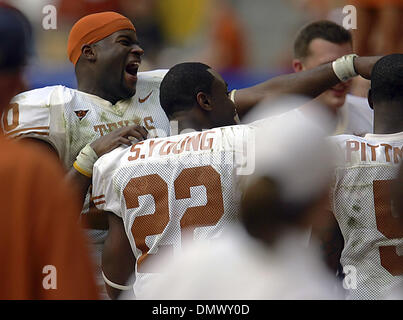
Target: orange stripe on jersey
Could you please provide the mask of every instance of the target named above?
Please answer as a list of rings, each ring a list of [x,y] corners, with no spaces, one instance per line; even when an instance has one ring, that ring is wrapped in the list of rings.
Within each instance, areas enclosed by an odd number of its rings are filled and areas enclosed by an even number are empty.
[[[99,195],[101,196],[91,197],[90,201],[91,201],[103,198],[106,196],[104,195]]]
[[[43,126],[41,127],[34,127],[22,129],[16,130],[6,134],[6,136],[8,136],[21,132],[33,130],[49,130],[49,126]],[[44,134],[49,135],[49,133],[41,132],[34,132],[30,131],[32,132],[25,132],[27,133],[31,133]]]
[[[95,205],[99,205],[105,203],[106,202],[104,199],[103,201],[95,202],[94,203]]]

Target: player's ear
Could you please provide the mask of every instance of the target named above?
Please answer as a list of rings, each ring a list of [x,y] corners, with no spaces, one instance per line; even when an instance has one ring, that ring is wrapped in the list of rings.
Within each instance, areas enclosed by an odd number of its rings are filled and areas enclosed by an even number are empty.
[[[371,108],[372,110],[373,108],[372,92],[371,89],[369,89],[368,94],[368,101],[369,105]]]
[[[87,60],[91,61],[95,61],[96,59],[96,52],[92,45],[84,44],[81,49],[81,56],[85,58]]]
[[[196,98],[198,104],[203,110],[210,111],[212,110],[212,106],[210,96],[203,92],[198,92]]]
[[[301,60],[299,59],[293,59],[292,64],[293,68],[295,72],[299,72],[304,70],[303,64]]]

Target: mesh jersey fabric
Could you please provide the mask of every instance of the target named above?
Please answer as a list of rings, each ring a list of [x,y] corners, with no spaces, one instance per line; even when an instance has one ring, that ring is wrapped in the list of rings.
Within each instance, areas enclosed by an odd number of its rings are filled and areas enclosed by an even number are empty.
[[[237,192],[237,171],[243,164],[245,145],[253,137],[254,127],[241,125],[212,129],[206,131],[148,140],[127,148],[121,147],[101,157],[94,165],[93,186],[93,196],[103,200],[96,203],[99,209],[113,212],[123,219],[126,232],[136,259],[134,291],[137,295],[147,284],[148,279],[164,270],[156,263],[158,257],[174,256],[181,252],[187,241],[213,240],[220,237],[221,233],[235,218],[239,203],[239,192]]]
[[[62,86],[51,86],[22,93],[13,98],[7,111],[2,114],[1,125],[7,137],[17,138],[30,137],[43,140],[51,144],[57,151],[66,169],[70,169],[78,154],[83,147],[111,131],[120,127],[135,124],[144,126],[151,135],[164,137],[170,135],[170,127],[168,118],[159,103],[159,86],[167,70],[154,70],[154,71],[138,73],[138,78],[135,95],[130,99],[118,101],[115,105],[99,97]],[[101,273],[101,262],[102,246],[107,234],[107,226],[91,225],[89,218],[92,217],[101,222],[106,220],[101,213],[97,211],[88,192],[83,208],[81,219],[88,230],[88,235],[93,245],[92,253],[96,262],[98,283],[104,288],[104,283]]]
[[[354,267],[356,271],[356,285],[348,289],[348,299],[384,299],[393,288],[403,284],[403,227],[398,222],[391,198],[391,182],[396,176],[399,163],[402,159],[403,147],[403,132],[398,134],[382,135],[368,134],[363,138],[347,135],[343,135],[331,138],[339,149],[339,164],[335,171],[334,182],[332,190],[332,209],[337,220],[344,238],[344,247],[341,257],[341,264],[345,267]]]
[[[136,88],[136,94],[130,99],[118,101],[115,105],[99,97],[62,86],[51,86],[22,93],[13,98],[9,109],[2,116],[1,124],[6,135],[14,137],[29,136],[48,141],[58,152],[67,169],[71,167],[79,151],[87,144],[119,127],[135,124],[143,125],[147,129],[152,130],[156,128],[165,131],[165,136],[169,136],[169,122],[159,103],[159,86],[167,70],[154,70],[156,71],[138,73],[138,82]]]

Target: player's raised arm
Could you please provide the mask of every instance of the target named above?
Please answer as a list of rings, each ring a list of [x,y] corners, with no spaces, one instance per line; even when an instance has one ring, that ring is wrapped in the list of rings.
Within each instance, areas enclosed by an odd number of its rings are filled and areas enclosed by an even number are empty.
[[[271,79],[251,87],[238,90],[234,93],[234,102],[236,103],[238,112],[241,116],[247,113],[250,109],[269,95],[297,94],[315,97],[324,91],[335,85],[341,81],[345,81],[352,77],[359,75],[365,78],[369,78],[373,65],[379,60],[380,56],[368,57],[359,57],[355,55],[348,55],[342,57],[331,63],[326,63],[315,68],[297,73],[282,75]]]

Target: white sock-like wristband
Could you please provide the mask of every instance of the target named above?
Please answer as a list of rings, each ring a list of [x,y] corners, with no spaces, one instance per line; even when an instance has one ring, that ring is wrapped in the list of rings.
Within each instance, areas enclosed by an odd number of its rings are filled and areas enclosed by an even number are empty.
[[[73,165],[76,170],[82,174],[88,177],[92,177],[93,166],[96,161],[98,158],[98,156],[88,143],[80,152],[77,157],[76,160]]]
[[[130,285],[126,286],[117,284],[109,280],[106,276],[102,270],[102,275],[105,282],[106,283],[111,287],[118,289],[123,291],[133,289],[133,285]]]
[[[354,58],[359,56],[355,54],[350,54],[341,57],[336,60],[332,62],[332,66],[333,70],[336,75],[340,80],[340,81],[344,82],[355,76],[359,75],[358,74],[355,70],[354,65]]]

